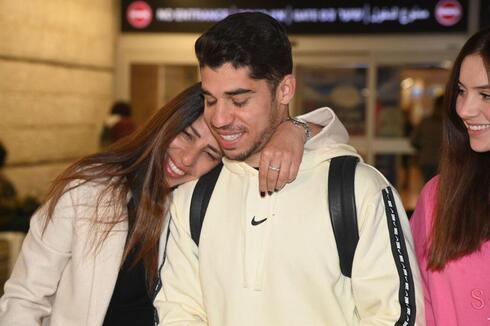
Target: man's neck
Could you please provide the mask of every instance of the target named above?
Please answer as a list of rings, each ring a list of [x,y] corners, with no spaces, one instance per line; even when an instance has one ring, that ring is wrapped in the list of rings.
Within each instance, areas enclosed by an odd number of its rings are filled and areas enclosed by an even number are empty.
[[[249,156],[244,162],[251,166],[251,167],[258,168],[260,163],[261,152],[266,145],[267,147],[267,145],[273,136],[274,132],[275,133],[278,126],[289,117],[288,108],[290,108],[286,105],[287,106],[283,106],[280,115],[276,117],[275,122],[272,122],[272,132],[269,136],[269,138],[266,143],[261,146],[259,151]]]
[[[252,167],[257,168],[259,167],[260,156],[261,152],[260,152],[252,154],[249,158],[247,158],[244,162],[246,163]]]

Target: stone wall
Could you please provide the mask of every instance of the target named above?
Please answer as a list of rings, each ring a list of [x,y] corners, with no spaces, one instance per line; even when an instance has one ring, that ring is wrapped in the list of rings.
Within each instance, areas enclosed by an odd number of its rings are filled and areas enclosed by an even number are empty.
[[[2,0],[0,4],[0,138],[9,152],[5,173],[16,185],[21,195],[32,195],[42,198],[52,179],[72,161],[97,150],[101,123],[109,110],[113,97],[114,56],[117,27],[117,0]]]

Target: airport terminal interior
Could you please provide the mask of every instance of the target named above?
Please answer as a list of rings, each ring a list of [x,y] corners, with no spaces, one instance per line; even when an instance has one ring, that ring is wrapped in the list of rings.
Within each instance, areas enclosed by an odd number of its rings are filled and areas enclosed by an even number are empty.
[[[324,106],[332,108],[349,132],[351,145],[357,149],[365,161],[379,169],[399,192],[408,215],[414,210],[419,193],[425,182],[413,136],[420,122],[434,113],[435,99],[443,94],[453,60],[467,37],[490,21],[489,5],[486,0],[450,1],[415,1],[417,5],[397,5],[398,1],[359,1],[357,5],[345,7],[335,1],[321,1],[322,5],[306,7],[299,1],[271,1],[263,8],[252,6],[259,2],[237,1],[231,9],[224,1],[158,1],[100,0],[78,1],[30,0],[1,0],[0,5],[0,141],[6,150],[6,159],[0,168],[0,175],[8,180],[15,189],[15,209],[10,211],[7,200],[0,199],[0,220],[0,285],[8,277],[28,227],[29,217],[43,201],[51,183],[69,164],[84,156],[102,150],[101,138],[114,102],[123,100],[131,104],[133,125],[140,126],[156,111],[182,90],[200,79],[194,52],[194,42],[203,31],[223,15],[241,9],[259,9],[284,20],[293,46],[294,72],[297,82],[296,96],[290,107],[290,115],[296,116]],[[15,215],[18,220],[13,225],[5,221]]]

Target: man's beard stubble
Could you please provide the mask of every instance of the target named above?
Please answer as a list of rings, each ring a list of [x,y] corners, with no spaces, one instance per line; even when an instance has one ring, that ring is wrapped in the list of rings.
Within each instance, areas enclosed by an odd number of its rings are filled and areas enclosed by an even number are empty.
[[[251,147],[240,153],[233,155],[225,151],[224,156],[230,160],[241,161],[245,161],[255,154],[259,153],[269,141],[277,128],[281,122],[281,117],[279,113],[280,109],[278,105],[274,110],[271,110],[271,115],[269,116],[268,127],[269,128],[265,128],[252,145]],[[273,106],[276,103],[272,103]]]

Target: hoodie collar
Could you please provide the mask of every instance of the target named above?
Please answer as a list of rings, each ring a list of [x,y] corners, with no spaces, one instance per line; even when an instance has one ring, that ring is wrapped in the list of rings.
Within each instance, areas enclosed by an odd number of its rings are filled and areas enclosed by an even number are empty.
[[[362,158],[352,146],[344,144],[337,144],[335,145],[327,146],[324,148],[313,150],[305,150],[299,170],[302,171],[312,169],[322,162],[332,159],[334,157],[345,155],[358,156],[362,162]],[[258,176],[258,170],[244,162],[231,160],[223,157],[224,166],[233,173],[240,175]]]

